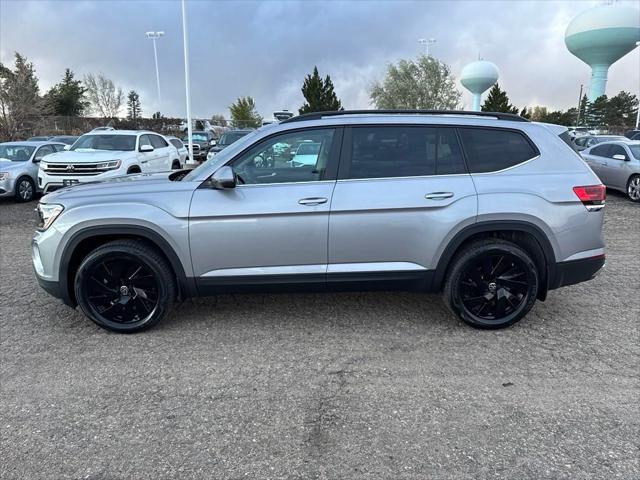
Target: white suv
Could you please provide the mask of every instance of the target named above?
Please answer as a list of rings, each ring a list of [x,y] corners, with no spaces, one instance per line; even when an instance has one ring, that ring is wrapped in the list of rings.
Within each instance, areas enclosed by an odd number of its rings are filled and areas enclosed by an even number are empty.
[[[45,193],[78,183],[101,180],[126,174],[159,172],[180,168],[179,154],[176,148],[163,136],[153,132],[140,131],[114,130],[112,131],[94,131],[81,136],[69,150],[50,155],[40,165],[38,176],[38,185]]]

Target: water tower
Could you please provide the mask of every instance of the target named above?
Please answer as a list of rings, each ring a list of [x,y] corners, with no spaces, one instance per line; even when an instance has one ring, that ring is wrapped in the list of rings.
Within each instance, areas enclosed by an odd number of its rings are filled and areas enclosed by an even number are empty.
[[[635,48],[636,42],[640,40],[640,12],[636,9],[628,6],[617,4],[601,5],[590,9],[576,16],[569,24],[565,33],[565,44],[571,53],[590,66],[592,70],[591,81],[588,97],[589,101],[593,101],[597,98],[605,94],[608,70],[611,65]]]
[[[497,82],[499,75],[497,66],[491,62],[483,60],[479,60],[468,64],[463,68],[460,81],[463,86],[473,94],[473,102],[472,111],[480,111],[481,99],[481,94]]]

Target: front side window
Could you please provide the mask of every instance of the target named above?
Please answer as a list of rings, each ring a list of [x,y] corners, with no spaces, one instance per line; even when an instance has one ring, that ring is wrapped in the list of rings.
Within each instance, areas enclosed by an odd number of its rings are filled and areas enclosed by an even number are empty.
[[[400,127],[382,126],[371,127],[355,127],[352,131],[351,162],[349,169],[348,178],[356,179],[371,178],[424,176],[467,173],[454,128],[438,127],[404,126]]]
[[[155,150],[155,148],[163,148],[168,146],[167,142],[161,137],[157,135],[149,135],[151,142],[151,143]]]
[[[41,147],[37,151],[35,159],[40,159],[45,156],[54,153],[55,151],[52,145],[45,145]]]
[[[95,150],[118,151],[135,151],[136,135],[92,134],[88,134],[80,137],[69,150],[78,151],[91,151]]]
[[[610,148],[607,156],[612,159],[613,159],[614,155],[623,155],[626,159],[628,156],[625,150],[622,146],[618,145],[610,145]]]
[[[497,129],[475,128],[459,128],[466,154],[470,172],[475,173],[496,172],[519,164],[536,157],[538,153],[522,133],[516,131]]]
[[[239,177],[240,184],[252,184],[282,183],[316,181],[323,180],[329,160],[335,132],[334,129],[312,129],[281,134],[270,138],[253,147],[232,162],[233,169]]]

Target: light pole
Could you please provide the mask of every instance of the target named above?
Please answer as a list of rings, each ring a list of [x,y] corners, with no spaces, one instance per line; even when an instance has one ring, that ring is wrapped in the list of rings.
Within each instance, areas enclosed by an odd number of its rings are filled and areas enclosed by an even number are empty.
[[[153,41],[154,52],[156,75],[157,84],[158,106],[158,110],[160,110],[161,100],[161,95],[159,74],[158,61],[156,42],[157,39],[164,36],[165,32],[161,31],[153,32],[155,31],[150,31],[145,33],[146,37]]]
[[[637,113],[635,129],[637,130],[639,128],[640,120],[640,94],[638,98]],[[637,41],[636,43],[636,47],[640,47],[640,41]],[[640,48],[639,48],[639,52],[640,52]]]
[[[192,128],[191,112],[190,89],[189,62],[188,28],[186,12],[186,0],[181,0],[182,21],[183,33],[184,62],[185,76],[185,84],[187,119],[188,144],[189,156],[188,165],[195,165],[195,161],[193,157]]]
[[[419,43],[425,47],[425,53],[427,57],[430,56],[430,46],[435,44],[436,42],[437,44],[437,40],[433,38],[425,39],[426,38],[421,38],[418,40],[418,44]]]

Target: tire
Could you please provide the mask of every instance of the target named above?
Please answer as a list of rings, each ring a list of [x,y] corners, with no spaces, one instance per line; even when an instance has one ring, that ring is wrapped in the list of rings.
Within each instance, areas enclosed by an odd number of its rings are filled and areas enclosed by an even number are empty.
[[[629,179],[627,183],[627,194],[630,200],[634,202],[640,202],[640,175],[632,175]]]
[[[84,258],[80,265],[74,281],[74,289],[77,301],[84,314],[100,327],[119,333],[131,333],[138,332],[151,328],[167,315],[173,305],[177,289],[174,275],[168,262],[152,247],[143,242],[132,240],[118,240],[103,245],[95,249]]]
[[[444,300],[451,311],[467,324],[475,328],[494,329],[507,327],[522,319],[531,309],[535,303],[539,287],[539,275],[534,262],[530,255],[516,244],[498,239],[487,239],[473,242],[456,255],[451,264],[443,290]]]
[[[35,195],[35,185],[33,181],[30,177],[26,176],[22,176],[17,179],[15,185],[15,197],[16,201],[22,203],[32,201]]]
[[[181,165],[179,161],[180,160],[174,160],[172,164],[172,170],[177,170],[181,169]]]

